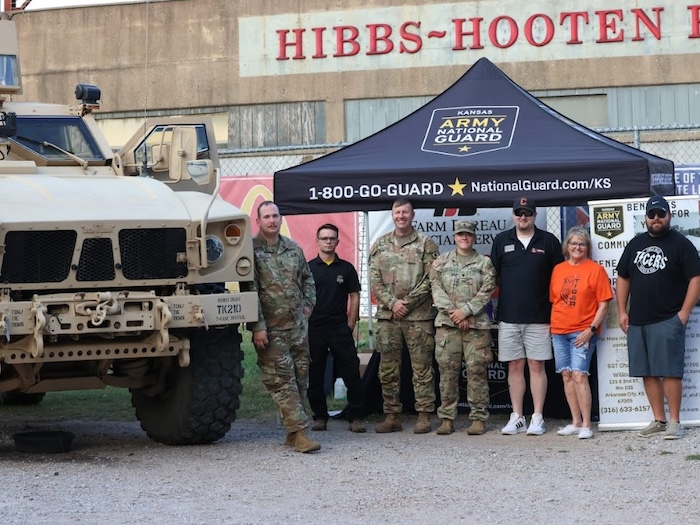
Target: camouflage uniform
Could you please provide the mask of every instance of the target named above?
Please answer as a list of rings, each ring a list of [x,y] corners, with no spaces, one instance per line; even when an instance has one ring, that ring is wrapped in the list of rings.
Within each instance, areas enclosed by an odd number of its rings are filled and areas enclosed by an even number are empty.
[[[438,409],[438,416],[442,419],[455,420],[459,394],[458,385],[462,359],[464,359],[467,375],[467,397],[470,407],[470,419],[484,421],[488,420],[489,389],[487,379],[487,366],[493,359],[491,347],[490,321],[484,309],[496,285],[495,270],[489,258],[475,252],[468,256],[459,256],[455,250],[441,255],[432,265],[430,276],[434,304],[439,310],[434,324],[437,328],[436,341],[436,359],[439,364],[441,405]],[[468,316],[469,328],[464,331],[455,326],[448,312],[459,308]]]
[[[288,434],[307,428],[309,424],[303,403],[308,389],[309,368],[308,323],[303,311],[306,307],[313,309],[316,300],[314,281],[302,250],[294,241],[280,235],[278,244],[269,245],[259,235],[253,239],[255,262],[255,285],[259,295],[258,322],[248,324],[248,329],[254,332],[266,330],[269,342],[264,350],[257,349],[258,359],[257,363],[261,371],[261,379],[280,411],[283,425]]]
[[[438,254],[438,248],[430,238],[413,230],[408,236],[400,237],[393,232],[384,235],[375,242],[370,252],[369,267],[372,291],[377,302],[377,348],[381,355],[379,374],[384,404],[384,414],[397,414],[402,412],[400,397],[400,367],[404,342],[408,349],[413,371],[412,378],[416,411],[429,413],[435,411],[435,394],[433,365],[434,349],[434,325],[435,312],[430,297],[430,283],[428,277],[430,266]],[[392,307],[399,298],[406,301],[409,312],[401,321],[392,319]]]

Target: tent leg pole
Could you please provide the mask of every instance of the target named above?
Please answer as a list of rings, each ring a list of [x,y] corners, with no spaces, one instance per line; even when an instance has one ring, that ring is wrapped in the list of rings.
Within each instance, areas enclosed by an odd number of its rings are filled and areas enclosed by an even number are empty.
[[[370,351],[374,352],[375,348],[373,326],[373,311],[371,299],[371,283],[369,267],[370,234],[369,215],[368,211],[363,211],[365,228],[364,229],[365,259],[365,265],[366,269],[365,276],[368,301],[368,343]]]

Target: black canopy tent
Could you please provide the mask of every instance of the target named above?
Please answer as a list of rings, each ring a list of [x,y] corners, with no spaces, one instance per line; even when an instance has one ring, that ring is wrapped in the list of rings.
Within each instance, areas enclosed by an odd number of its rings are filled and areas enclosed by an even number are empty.
[[[315,160],[274,173],[274,199],[283,215],[335,212],[388,210],[397,197],[408,197],[416,208],[487,208],[510,207],[517,197],[528,194],[541,206],[581,205],[590,200],[639,197],[674,194],[673,162],[617,142],[566,118],[521,88],[486,58],[481,58],[459,80],[436,98],[398,122],[356,143]],[[364,376],[366,413],[381,411],[381,396],[377,375],[379,356],[375,350]],[[565,417],[566,406],[552,405],[552,399],[563,399],[561,381],[554,380],[549,387],[559,390],[558,396],[549,396],[544,415]],[[413,406],[409,365],[402,368],[402,404],[408,413]],[[404,363],[411,363],[404,348]],[[370,334],[370,349],[374,346]],[[526,405],[532,401],[526,396]]]
[[[515,198],[523,194],[531,195],[541,206],[583,204],[588,200],[639,197],[657,193],[670,196],[674,193],[673,162],[617,142],[566,118],[521,88],[486,58],[481,58],[455,83],[439,96],[398,122],[356,143],[312,161],[274,173],[274,195],[281,212],[286,215],[331,212],[387,210],[397,197],[408,197],[416,208],[493,208],[510,206]]]

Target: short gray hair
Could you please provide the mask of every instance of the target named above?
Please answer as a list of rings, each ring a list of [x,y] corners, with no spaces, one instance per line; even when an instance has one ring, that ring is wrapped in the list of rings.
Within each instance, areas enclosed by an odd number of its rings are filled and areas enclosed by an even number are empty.
[[[587,253],[589,257],[591,252],[592,246],[591,238],[588,229],[582,226],[574,226],[568,230],[566,237],[562,245],[562,252],[565,258],[568,256],[568,244],[571,239],[576,236],[583,238],[587,248]]]

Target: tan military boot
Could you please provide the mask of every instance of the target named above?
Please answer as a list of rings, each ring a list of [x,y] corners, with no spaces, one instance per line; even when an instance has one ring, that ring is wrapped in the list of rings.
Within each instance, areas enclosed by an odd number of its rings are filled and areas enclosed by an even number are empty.
[[[288,433],[287,435],[286,433],[284,444],[285,446],[294,447],[295,444],[294,433]]]
[[[388,414],[383,422],[378,424],[375,428],[375,432],[380,433],[387,433],[401,431],[402,429],[402,423],[400,418],[398,414]]]
[[[312,431],[326,431],[327,429],[327,422],[326,420],[318,419],[320,420],[315,420],[311,428]]]
[[[453,420],[447,419],[442,419],[442,425],[438,428],[437,433],[439,435],[448,435],[454,433],[454,424]]]
[[[414,427],[414,434],[420,434],[427,433],[431,432],[432,428],[431,423],[431,417],[429,413],[425,412],[420,412],[417,421]]]
[[[294,449],[299,452],[306,453],[316,451],[320,449],[321,445],[317,442],[308,437],[306,430],[302,429],[291,434],[293,437]]]
[[[366,429],[363,422],[360,420],[352,420],[349,424],[349,430],[356,433],[365,433]]]
[[[467,430],[467,434],[472,435],[480,435],[486,433],[486,426],[484,421],[478,420],[473,420],[471,424]]]

